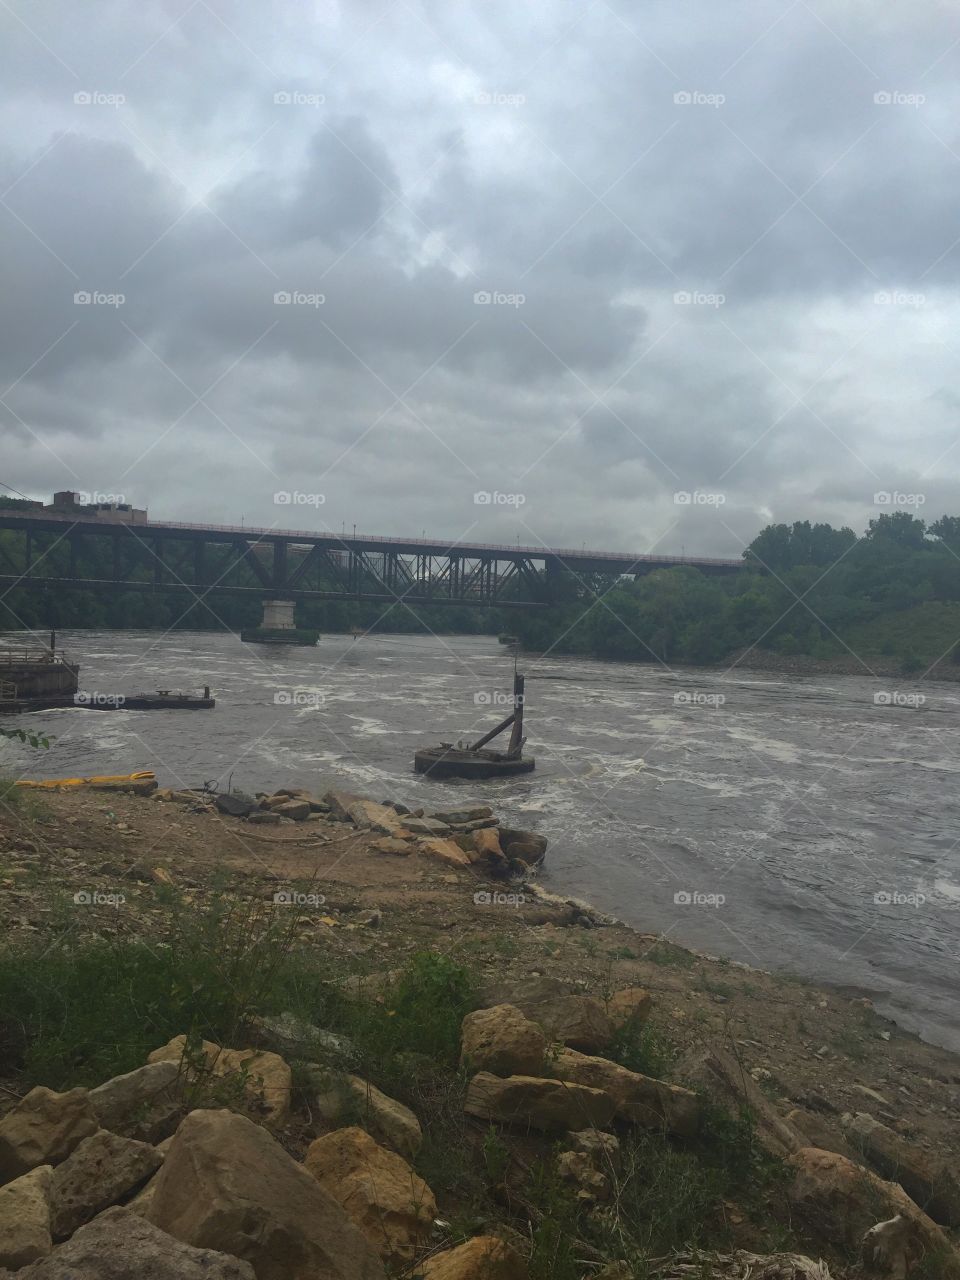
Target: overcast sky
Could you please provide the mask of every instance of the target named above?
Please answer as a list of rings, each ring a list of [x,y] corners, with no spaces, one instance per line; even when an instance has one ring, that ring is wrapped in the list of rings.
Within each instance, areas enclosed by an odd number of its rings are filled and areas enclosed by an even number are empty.
[[[398,0],[262,4],[209,0],[143,0],[98,4],[11,0],[0,7],[4,139],[0,159],[3,342],[0,346],[0,481],[36,498],[62,487],[122,496],[160,518],[461,538],[734,556],[766,522],[807,518],[864,527],[878,492],[925,497],[919,514],[959,513],[960,9],[945,0],[758,0],[672,4]]]

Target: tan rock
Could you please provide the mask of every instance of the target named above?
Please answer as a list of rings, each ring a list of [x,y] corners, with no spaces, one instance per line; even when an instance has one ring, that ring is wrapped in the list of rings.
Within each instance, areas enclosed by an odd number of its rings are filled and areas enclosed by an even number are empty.
[[[320,1088],[316,1103],[318,1114],[329,1123],[345,1125],[357,1124],[371,1132],[377,1139],[409,1159],[416,1157],[422,1143],[422,1131],[418,1119],[411,1110],[360,1077],[329,1072],[320,1074],[317,1082]]]
[[[495,827],[487,827],[473,830],[470,834],[471,845],[478,855],[492,858],[499,861],[504,860],[505,856],[501,847],[498,831]]]
[[[8,1267],[15,1270],[48,1255],[52,1248],[50,1201],[53,1169],[51,1165],[41,1165],[0,1188],[0,1267]]]
[[[462,1044],[460,1064],[475,1071],[480,1070],[502,1076],[521,1075],[536,1076],[542,1069],[546,1046],[546,1039],[541,1029],[513,1005],[505,1004],[468,1013],[462,1022]]]
[[[604,1058],[587,1055],[565,1047],[557,1055],[551,1067],[559,1079],[603,1090],[613,1101],[617,1115],[644,1128],[663,1131],[683,1136],[692,1136],[698,1129],[700,1110],[699,1098],[691,1091],[629,1070]]]
[[[507,1124],[519,1125],[546,1132],[580,1129],[589,1126],[604,1128],[610,1123],[615,1110],[614,1103],[607,1093],[599,1089],[565,1081],[524,1076],[514,1076],[504,1079],[486,1072],[480,1072],[471,1080],[467,1090],[464,1106],[465,1113],[481,1119]]]
[[[318,1138],[308,1148],[304,1161],[305,1167],[327,1193],[340,1203],[383,1260],[397,1264],[411,1261],[427,1240],[438,1211],[432,1191],[401,1156],[379,1145],[362,1128],[348,1127]]]
[[[278,816],[285,817],[297,822],[305,821],[310,816],[311,808],[308,801],[288,798],[283,803],[272,807],[272,812]]]
[[[496,1236],[478,1236],[453,1249],[436,1254],[424,1261],[420,1267],[424,1280],[528,1280],[529,1273],[526,1261],[511,1245]]]
[[[948,1226],[960,1226],[960,1182],[952,1169],[935,1160],[922,1149],[910,1143],[868,1114],[859,1113],[846,1119],[844,1127],[847,1136],[881,1175],[898,1183],[917,1205],[938,1223]]]
[[[413,842],[397,837],[384,837],[374,842],[370,847],[372,851],[383,855],[404,857],[412,854],[414,850]]]
[[[633,987],[614,992],[607,1005],[607,1013],[615,1029],[619,1030],[628,1023],[637,1026],[644,1024],[650,1015],[652,1004],[650,993],[642,988]]]
[[[128,1201],[125,1207],[131,1211],[145,1218],[149,1218],[149,1212],[156,1190],[156,1186],[159,1172],[150,1179],[132,1199]]]
[[[438,821],[450,825],[461,825],[477,821],[486,821],[493,820],[493,811],[489,806],[483,805],[463,806],[455,810],[434,812],[429,816]]]
[[[542,1026],[548,1037],[570,1047],[586,1053],[596,1053],[611,1043],[614,1033],[613,1025],[601,1001],[594,997],[583,995],[571,995],[562,998],[542,1008],[534,1019]]]
[[[258,1049],[227,1049],[206,1041],[202,1042],[202,1062],[192,1061],[189,1053],[185,1058],[186,1036],[180,1035],[148,1056],[148,1063],[174,1062],[182,1066],[187,1079],[195,1082],[204,1072],[217,1081],[235,1079],[248,1106],[268,1124],[279,1125],[285,1122],[289,1113],[292,1078],[290,1067],[278,1054]]]
[[[48,1256],[18,1272],[17,1280],[148,1280],[258,1280],[250,1263],[224,1253],[190,1247],[125,1208],[114,1207],[99,1215]]]
[[[0,1183],[7,1182],[43,1164],[56,1165],[66,1158],[79,1142],[96,1131],[99,1126],[86,1089],[77,1088],[61,1094],[39,1085],[31,1090],[16,1107],[0,1120]]]
[[[607,1174],[598,1169],[589,1156],[581,1151],[561,1151],[557,1157],[557,1171],[561,1180],[576,1188],[578,1199],[584,1202],[603,1202],[610,1198],[611,1184]]]
[[[266,1130],[242,1116],[223,1110],[193,1112],[184,1119],[167,1153],[148,1212],[148,1220],[183,1242],[232,1254],[251,1262],[258,1280],[384,1280],[385,1273],[376,1252],[341,1207],[302,1166],[294,1162]]]
[[[467,869],[471,866],[470,857],[456,843],[453,839],[435,838],[420,838],[418,846],[421,852],[450,866],[462,869]]]
[[[161,1157],[152,1145],[119,1136],[102,1129],[81,1142],[64,1162],[54,1170],[52,1189],[52,1232],[55,1239],[63,1240],[101,1211],[122,1200],[141,1185],[161,1166]]]
[[[795,1149],[805,1146],[811,1146],[838,1153],[856,1161],[858,1154],[843,1135],[838,1121],[832,1121],[822,1114],[798,1108],[793,1108],[783,1116],[784,1122],[797,1131],[801,1139]]]
[[[510,1003],[542,1028],[549,1039],[589,1053],[599,1052],[613,1040],[614,1026],[602,1002],[594,997],[572,992],[569,985],[556,978],[541,977],[516,983],[500,982],[485,988],[485,1004]]]
[[[819,1236],[838,1246],[852,1248],[859,1245],[865,1233],[881,1219],[892,1219],[899,1214],[908,1222],[912,1241],[911,1253],[918,1257],[934,1252],[949,1258],[948,1274],[960,1274],[960,1261],[947,1236],[909,1197],[899,1185],[888,1182],[837,1153],[806,1147],[793,1154],[788,1162],[796,1172],[789,1190],[789,1198],[797,1215],[809,1223]]]
[[[329,806],[331,815],[339,820],[353,823],[359,828],[372,830],[382,835],[399,837],[404,828],[403,818],[392,807],[380,804],[346,792],[329,791],[322,798],[323,803]]]
[[[178,1063],[165,1060],[148,1064],[131,1072],[113,1078],[90,1091],[90,1101],[102,1128],[153,1143],[173,1132],[179,1120],[179,1098],[180,1072]]]
[[[548,844],[547,838],[531,831],[501,827],[500,832],[501,846],[505,854],[510,858],[517,858],[529,864],[534,864],[542,859],[546,851]]]
[[[587,1155],[598,1169],[607,1172],[617,1172],[621,1165],[621,1152],[619,1140],[614,1134],[595,1129],[584,1129],[567,1135],[567,1144],[570,1149]]]

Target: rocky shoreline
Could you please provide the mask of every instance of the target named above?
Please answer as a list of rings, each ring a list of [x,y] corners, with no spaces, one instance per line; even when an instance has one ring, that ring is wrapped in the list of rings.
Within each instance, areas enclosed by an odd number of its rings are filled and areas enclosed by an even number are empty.
[[[959,1275],[960,1059],[910,1037],[859,1000],[688,952],[631,930],[575,901],[544,894],[531,877],[548,850],[541,836],[505,827],[487,805],[464,803],[428,814],[325,787],[246,796],[140,786],[50,795],[44,812],[0,817],[0,898],[8,937],[51,941],[50,908],[37,876],[69,900],[89,886],[73,935],[79,942],[162,938],[165,897],[179,887],[194,914],[211,910],[214,877],[287,928],[297,956],[322,956],[323,978],[305,1010],[249,1009],[222,1040],[185,1025],[119,1074],[50,1086],[10,1072],[0,1130],[0,1266],[23,1280],[107,1280],[131,1276],[219,1280],[377,1280],[388,1275],[435,1280],[621,1280],[651,1273],[643,1242],[669,1212],[633,1204],[638,1184],[649,1198],[680,1160],[691,1178],[705,1177],[738,1134],[724,1191],[712,1191],[658,1263],[658,1275],[686,1275],[688,1243],[714,1242],[695,1266],[704,1276],[901,1278]],[[430,1045],[446,1018],[449,1046]]]

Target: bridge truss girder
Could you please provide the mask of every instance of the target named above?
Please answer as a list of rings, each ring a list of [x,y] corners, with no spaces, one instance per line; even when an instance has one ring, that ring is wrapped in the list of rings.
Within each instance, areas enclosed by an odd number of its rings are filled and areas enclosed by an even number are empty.
[[[329,539],[306,543],[281,538],[247,537],[240,533],[207,533],[115,524],[55,527],[6,522],[0,515],[0,587],[134,591],[188,591],[200,597],[214,592],[236,595],[303,600],[359,600],[486,607],[531,607],[549,604],[547,576],[529,556],[457,550],[442,552],[411,551],[384,546],[371,548]]]

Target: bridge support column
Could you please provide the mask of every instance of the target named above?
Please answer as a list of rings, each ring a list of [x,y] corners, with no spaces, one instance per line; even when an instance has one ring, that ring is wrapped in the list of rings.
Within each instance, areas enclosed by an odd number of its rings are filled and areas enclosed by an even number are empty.
[[[262,607],[263,613],[262,628],[272,630],[284,630],[295,629],[295,622],[294,617],[295,605],[293,601],[287,600],[265,600]]]
[[[319,631],[313,629],[297,628],[295,620],[295,602],[291,600],[271,599],[263,601],[262,609],[263,615],[260,627],[241,631],[240,637],[243,642],[272,645],[316,645],[319,638]]]

